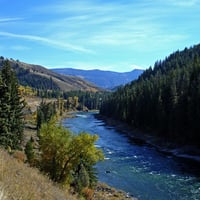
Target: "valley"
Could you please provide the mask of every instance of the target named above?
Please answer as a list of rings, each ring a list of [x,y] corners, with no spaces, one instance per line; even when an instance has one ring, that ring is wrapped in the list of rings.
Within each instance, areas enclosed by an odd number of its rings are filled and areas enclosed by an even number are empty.
[[[59,166],[59,157],[50,158],[63,150],[69,157],[65,164],[53,169],[58,171],[50,176],[51,178],[67,169],[67,165],[71,160],[71,155],[75,160],[68,166],[75,165],[69,171],[74,179],[70,180],[65,173],[67,184],[81,196],[94,194],[101,199],[103,194],[107,200],[109,197],[117,197],[114,199],[135,198],[145,200],[157,199],[161,200],[174,199],[200,199],[199,192],[199,122],[199,83],[200,63],[199,44],[194,46],[171,54],[165,60],[156,62],[154,66],[144,71],[137,79],[133,79],[112,90],[108,90],[102,85],[96,85],[85,80],[87,76],[79,75],[87,71],[76,71],[77,74],[69,75],[62,75],[37,65],[26,64],[16,60],[0,58],[2,67],[0,83],[2,96],[0,105],[2,126],[6,137],[0,137],[2,145],[6,145],[13,155],[17,154],[22,160],[36,166],[45,159],[49,158],[40,153],[42,147],[46,151],[45,145],[52,144],[48,142],[41,146],[41,138],[40,131],[49,134],[43,135],[53,144],[46,148],[54,152],[49,154],[50,162],[53,158]],[[73,132],[66,143],[74,140],[76,145],[84,151],[78,151],[72,144],[70,152],[64,145],[59,152],[54,150],[54,145],[61,145],[65,137],[61,134],[64,127]],[[89,188],[89,183],[94,177],[92,172],[96,167],[98,174],[98,180],[110,185],[97,184],[95,189]],[[101,156],[95,158],[84,149],[89,141],[95,141],[99,138],[95,144],[90,143],[91,152],[103,152],[105,158],[101,161]],[[98,71],[89,71],[89,75],[106,78],[111,81],[110,72]],[[24,133],[20,132],[19,139],[10,136],[5,126],[16,132],[14,128],[24,129]],[[34,143],[33,154],[37,156],[32,161],[29,154],[25,158],[26,148],[29,143]],[[118,120],[118,125],[107,125],[103,119]],[[58,126],[51,120],[55,118],[62,123],[63,127]],[[51,164],[43,169],[51,175]],[[86,160],[90,157],[91,163],[95,168],[88,167]],[[25,110],[22,105],[21,96],[27,102]],[[130,129],[120,126],[121,121],[132,128]],[[101,115],[100,119],[95,117],[98,109]],[[26,126],[20,121],[23,117],[26,121]],[[11,124],[6,123],[9,117],[11,120]],[[16,151],[20,146],[24,151]],[[120,192],[111,187],[126,191]],[[87,158],[83,159],[83,154],[79,152],[83,152]],[[87,180],[85,187],[83,180]],[[51,140],[54,136],[57,140]],[[120,77],[117,82],[120,83]],[[129,130],[138,130],[134,132]],[[16,124],[15,120],[19,120]]]

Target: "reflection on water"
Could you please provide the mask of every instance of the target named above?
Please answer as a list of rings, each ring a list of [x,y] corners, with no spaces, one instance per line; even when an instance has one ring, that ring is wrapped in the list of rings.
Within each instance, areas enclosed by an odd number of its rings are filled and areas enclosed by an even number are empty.
[[[200,179],[196,176],[193,175],[189,172],[200,169],[190,163],[183,162],[170,156],[157,152],[153,147],[143,144],[131,143],[128,138],[118,130],[111,126],[106,126],[104,122],[94,117],[93,113],[78,113],[75,118],[67,119],[63,121],[63,125],[69,128],[76,133],[83,131],[99,135],[99,139],[96,145],[97,147],[102,149],[105,155],[105,159],[103,162],[99,162],[96,167],[98,171],[99,180],[117,188],[122,189],[125,191],[142,200],[200,200]]]

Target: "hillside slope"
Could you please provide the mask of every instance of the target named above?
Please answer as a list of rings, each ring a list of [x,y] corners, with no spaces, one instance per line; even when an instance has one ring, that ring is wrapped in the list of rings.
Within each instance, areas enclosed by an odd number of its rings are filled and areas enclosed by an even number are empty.
[[[80,200],[84,199],[73,192],[72,193],[62,186],[52,182],[48,177],[41,173],[38,169],[30,167],[22,162],[22,159],[24,155],[21,151],[16,151],[13,156],[9,155],[6,151],[0,148],[0,156],[1,154],[0,161],[0,200]],[[116,190],[116,189],[109,186],[105,184],[98,183],[94,190],[94,195],[92,191],[91,195],[93,195],[93,200],[137,200],[137,199],[127,195],[125,192]]]
[[[156,62],[153,69],[149,68],[136,80],[122,88],[118,89],[113,95],[111,95],[108,101],[104,103],[101,109],[101,114],[125,121],[135,127],[147,131],[151,131],[154,135],[162,137],[167,141],[171,141],[181,144],[179,145],[190,144],[200,146],[200,76],[200,44],[190,48],[186,48],[182,51],[178,51],[173,53],[164,60]]]
[[[9,61],[12,67],[16,72],[20,84],[25,86],[29,86],[33,88],[40,89],[52,90],[71,91],[79,90],[86,91],[91,91],[95,92],[99,90],[99,88],[91,83],[80,78],[73,76],[68,76],[62,75],[47,69],[44,67],[37,65],[29,64],[17,61],[10,59]],[[0,68],[5,60],[3,57],[0,57]]]
[[[8,153],[1,149],[0,150],[0,156],[1,154],[0,163],[0,200],[14,200],[18,199],[25,200],[29,199],[32,200],[41,200],[39,199],[48,200],[75,200],[79,199],[77,197],[72,195],[65,190],[65,191],[61,189],[50,181],[47,177],[43,175],[36,169],[31,168],[27,166],[20,161],[11,157]]]
[[[139,76],[143,71],[144,70],[136,69],[130,72],[121,73],[117,72],[110,71],[94,70],[83,70],[68,68],[57,68],[51,70],[53,71],[61,74],[70,75],[83,78],[85,80],[89,81],[102,88],[107,89],[111,89],[116,87],[120,85],[123,85],[132,81],[138,78]]]

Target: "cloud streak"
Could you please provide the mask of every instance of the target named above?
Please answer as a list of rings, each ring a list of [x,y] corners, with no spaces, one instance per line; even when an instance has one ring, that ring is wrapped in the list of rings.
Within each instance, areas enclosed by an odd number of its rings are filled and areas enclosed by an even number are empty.
[[[30,50],[32,49],[26,46],[18,45],[13,45],[15,46],[11,46],[10,49],[18,51],[25,51]]]
[[[144,69],[144,67],[136,65],[131,62],[118,62],[114,64],[109,64],[98,62],[93,62],[85,61],[87,62],[81,61],[65,61],[67,62],[58,63],[58,66],[57,64],[56,68],[61,68],[66,67],[80,69],[85,69],[90,70],[99,69],[107,71],[114,71],[123,72],[125,67],[127,69],[129,69],[126,71],[130,71],[134,69]],[[53,67],[54,68],[55,68],[55,66]]]
[[[199,0],[170,0],[169,2],[173,5],[183,7],[191,7],[197,5],[199,2],[200,4]]]
[[[0,23],[10,22],[14,21],[18,21],[23,20],[23,18],[19,18],[15,17],[17,18],[13,18],[9,17],[11,18],[7,17],[9,18],[0,18]]]
[[[157,0],[156,3],[148,0],[140,2],[129,2],[123,3],[119,1],[109,2],[101,2],[101,4],[96,1],[80,1],[63,3],[49,6],[40,8],[40,12],[46,12],[50,13],[54,12],[61,16],[64,15],[65,17],[59,20],[58,19],[46,25],[52,30],[59,30],[64,32],[71,33],[71,37],[69,39],[77,41],[84,46],[91,45],[90,48],[105,45],[110,47],[123,45],[126,46],[134,45],[138,46],[145,45],[145,40],[151,40],[160,38],[165,37],[166,26],[161,19],[161,18],[165,19],[169,15],[170,11]],[[174,37],[175,33],[170,33],[169,36],[175,40],[178,37]],[[176,4],[178,1],[173,0]]]
[[[20,39],[34,41],[38,42],[51,46],[55,48],[59,48],[63,49],[67,51],[79,52],[84,53],[94,53],[94,52],[90,50],[83,47],[74,45],[64,42],[57,41],[42,37],[38,36],[30,35],[17,34],[6,32],[0,32],[1,37],[2,36],[14,38],[18,38]]]

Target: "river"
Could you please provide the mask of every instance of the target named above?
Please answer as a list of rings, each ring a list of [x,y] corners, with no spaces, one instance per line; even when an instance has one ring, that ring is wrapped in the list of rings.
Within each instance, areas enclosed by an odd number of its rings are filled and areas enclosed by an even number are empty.
[[[106,159],[96,165],[99,181],[104,182],[116,188],[121,189],[140,200],[200,200],[200,177],[196,174],[191,173],[199,170],[192,164],[168,155],[160,153],[152,146],[145,144],[135,143],[132,141],[125,135],[114,127],[106,125],[103,121],[94,117],[94,113],[90,112],[86,113],[81,112],[76,114],[75,118],[63,119],[63,125],[78,134],[79,132],[84,131],[93,134],[98,134],[99,138],[96,144],[96,146],[102,149]]]

